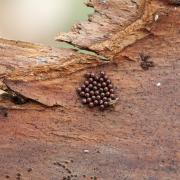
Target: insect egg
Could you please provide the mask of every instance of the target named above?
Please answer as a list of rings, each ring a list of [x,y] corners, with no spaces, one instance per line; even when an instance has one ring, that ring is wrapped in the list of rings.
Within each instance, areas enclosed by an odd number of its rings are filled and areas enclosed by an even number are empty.
[[[93,82],[93,78],[89,78],[89,82]]]
[[[94,91],[90,91],[90,95],[94,95]]]
[[[111,88],[109,89],[113,88],[112,84],[110,84],[109,83],[108,88]]]
[[[81,89],[85,89],[87,87],[83,84],[81,87]]]
[[[81,91],[80,94],[81,96],[85,96],[85,92]]]
[[[87,100],[86,99],[82,99],[82,103],[85,104],[87,103]]]
[[[91,98],[87,98],[87,102],[91,102],[93,100]]]
[[[77,92],[80,93],[82,89],[79,87],[78,89],[77,87]]]
[[[103,100],[100,100],[99,103],[100,105],[103,104]]]
[[[85,88],[85,92],[89,93],[88,92],[91,90],[89,88]]]
[[[93,85],[91,84],[89,84],[88,88],[91,89],[93,88]]]
[[[110,82],[112,81],[108,79],[106,82],[108,84],[112,83]]]
[[[89,108],[90,106],[91,108],[94,107],[94,103],[92,102],[90,102],[89,104]]]
[[[76,90],[78,94],[81,98],[81,103],[85,105],[86,104],[91,108],[95,107],[95,106],[100,108],[100,110],[104,110],[108,108],[115,101],[111,101],[116,99],[114,86],[112,84],[110,79],[108,79],[108,77],[104,71],[102,71],[98,74],[93,73],[89,73],[89,72],[85,74],[85,78],[86,78],[83,84],[78,88]],[[152,64],[151,62],[147,62],[149,63],[148,66],[152,66]]]
[[[107,102],[108,101],[104,102],[104,106],[106,107],[110,104]]]
[[[86,73],[85,76],[87,78],[89,78],[90,77],[90,73]]]
[[[107,97],[103,97],[103,101],[107,101]]]
[[[94,80],[98,81],[100,79],[98,78],[100,77],[96,76],[95,75]]]
[[[93,96],[91,97],[93,101],[94,100],[96,99],[96,96]]]
[[[105,80],[102,78],[100,78],[99,81],[102,82]]]
[[[103,92],[103,88],[101,88],[100,87],[99,92]]]
[[[114,93],[114,89],[110,89],[109,91],[110,93]]]
[[[91,78],[94,78],[95,76],[94,72],[93,74],[92,72],[90,75]]]
[[[102,87],[106,87],[107,84],[104,82],[102,83]]]
[[[115,100],[113,99],[115,99],[115,95],[113,94],[110,95],[111,99]]]
[[[96,95],[96,99],[99,100],[102,98],[98,95],[97,97]]]
[[[95,81],[93,81],[93,85],[97,85],[97,82]]]
[[[103,104],[101,104],[100,107],[101,110],[105,110],[103,109],[105,108]]]
[[[108,92],[108,88],[106,86],[104,89],[104,92]]]
[[[86,98],[90,97],[90,94],[89,93],[85,93],[85,97],[88,97]]]
[[[85,81],[84,83],[86,86],[89,85],[89,81]]]
[[[105,93],[101,93],[101,97],[104,97],[105,95]]]
[[[95,91],[95,95],[99,95],[99,91],[97,91],[99,90]]]
[[[98,105],[98,101],[96,99],[94,102],[95,105]]]

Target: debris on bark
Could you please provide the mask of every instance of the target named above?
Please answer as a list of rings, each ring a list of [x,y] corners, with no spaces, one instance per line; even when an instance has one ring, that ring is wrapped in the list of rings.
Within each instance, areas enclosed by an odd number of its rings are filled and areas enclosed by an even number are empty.
[[[141,59],[140,66],[143,68],[141,69],[148,70],[150,68],[155,66],[153,61],[151,61],[149,60],[150,56],[145,56],[144,54],[140,54],[140,61]]]
[[[176,5],[180,5],[180,0],[169,0],[170,4]]]

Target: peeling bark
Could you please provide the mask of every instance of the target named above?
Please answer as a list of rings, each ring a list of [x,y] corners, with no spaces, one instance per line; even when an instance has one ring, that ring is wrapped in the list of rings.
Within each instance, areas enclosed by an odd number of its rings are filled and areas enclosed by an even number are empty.
[[[61,179],[70,175],[78,175],[73,179],[89,179],[94,176],[100,179],[130,179],[179,179],[178,173],[180,170],[178,164],[180,160],[178,151],[179,133],[179,116],[180,80],[179,76],[180,70],[179,62],[180,52],[180,8],[169,5],[169,1],[151,0],[153,1],[135,0],[131,1],[113,0],[90,0],[87,4],[95,9],[95,13],[91,15],[89,21],[75,25],[70,33],[61,33],[57,38],[58,40],[68,42],[84,49],[88,49],[110,59],[110,61],[103,61],[95,56],[81,54],[73,50],[59,49],[23,42],[0,39],[0,89],[9,89],[21,96],[32,100],[22,105],[16,105],[8,99],[0,98],[0,145],[0,177],[5,178],[8,174],[13,180],[17,173],[22,173],[22,179]],[[102,112],[95,109],[89,109],[81,105],[75,91],[83,79],[83,74],[88,71],[100,71],[105,70],[117,87],[117,92],[120,99],[114,109]],[[153,61],[155,66],[146,71],[141,68],[140,54],[142,53]],[[31,172],[27,172],[29,168],[33,168]],[[67,172],[67,168],[71,170],[71,173]]]

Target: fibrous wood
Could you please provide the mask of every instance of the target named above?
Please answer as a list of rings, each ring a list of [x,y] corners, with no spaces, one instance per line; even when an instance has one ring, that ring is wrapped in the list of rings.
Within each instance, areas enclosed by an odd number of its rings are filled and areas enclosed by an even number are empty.
[[[70,33],[60,33],[57,40],[68,42],[83,49],[87,49],[107,58],[110,61],[104,61],[97,56],[81,54],[73,50],[51,48],[40,45],[16,41],[0,39],[0,67],[1,89],[8,89],[30,100],[26,104],[17,105],[9,100],[0,99],[1,112],[0,117],[0,145],[0,176],[3,180],[7,175],[12,178],[16,178],[17,173],[21,173],[22,179],[55,179],[59,180],[72,174],[78,176],[73,179],[88,179],[93,178],[109,180],[134,179],[140,180],[145,179],[149,180],[156,179],[179,179],[179,122],[180,114],[179,110],[180,92],[180,66],[179,62],[180,52],[180,9],[166,1],[154,0],[150,1],[140,0],[90,0],[87,4],[95,9],[95,13],[91,15],[89,21],[80,23],[74,26]],[[75,90],[83,80],[82,76],[89,71],[97,72],[101,70],[105,70],[116,86],[119,100],[114,109],[102,112],[82,106],[79,100]],[[141,68],[140,53],[150,57],[156,66],[146,71]],[[28,171],[29,167],[33,170]]]

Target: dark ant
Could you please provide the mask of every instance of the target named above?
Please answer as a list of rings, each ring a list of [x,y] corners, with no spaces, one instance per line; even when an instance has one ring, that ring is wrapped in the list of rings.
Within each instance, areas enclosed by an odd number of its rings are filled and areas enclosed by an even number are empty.
[[[153,61],[149,61],[150,56],[146,56],[142,53],[140,53],[140,56],[139,54],[141,62],[140,65],[142,68],[142,69],[147,70],[149,70],[150,67],[154,67],[155,66]]]

